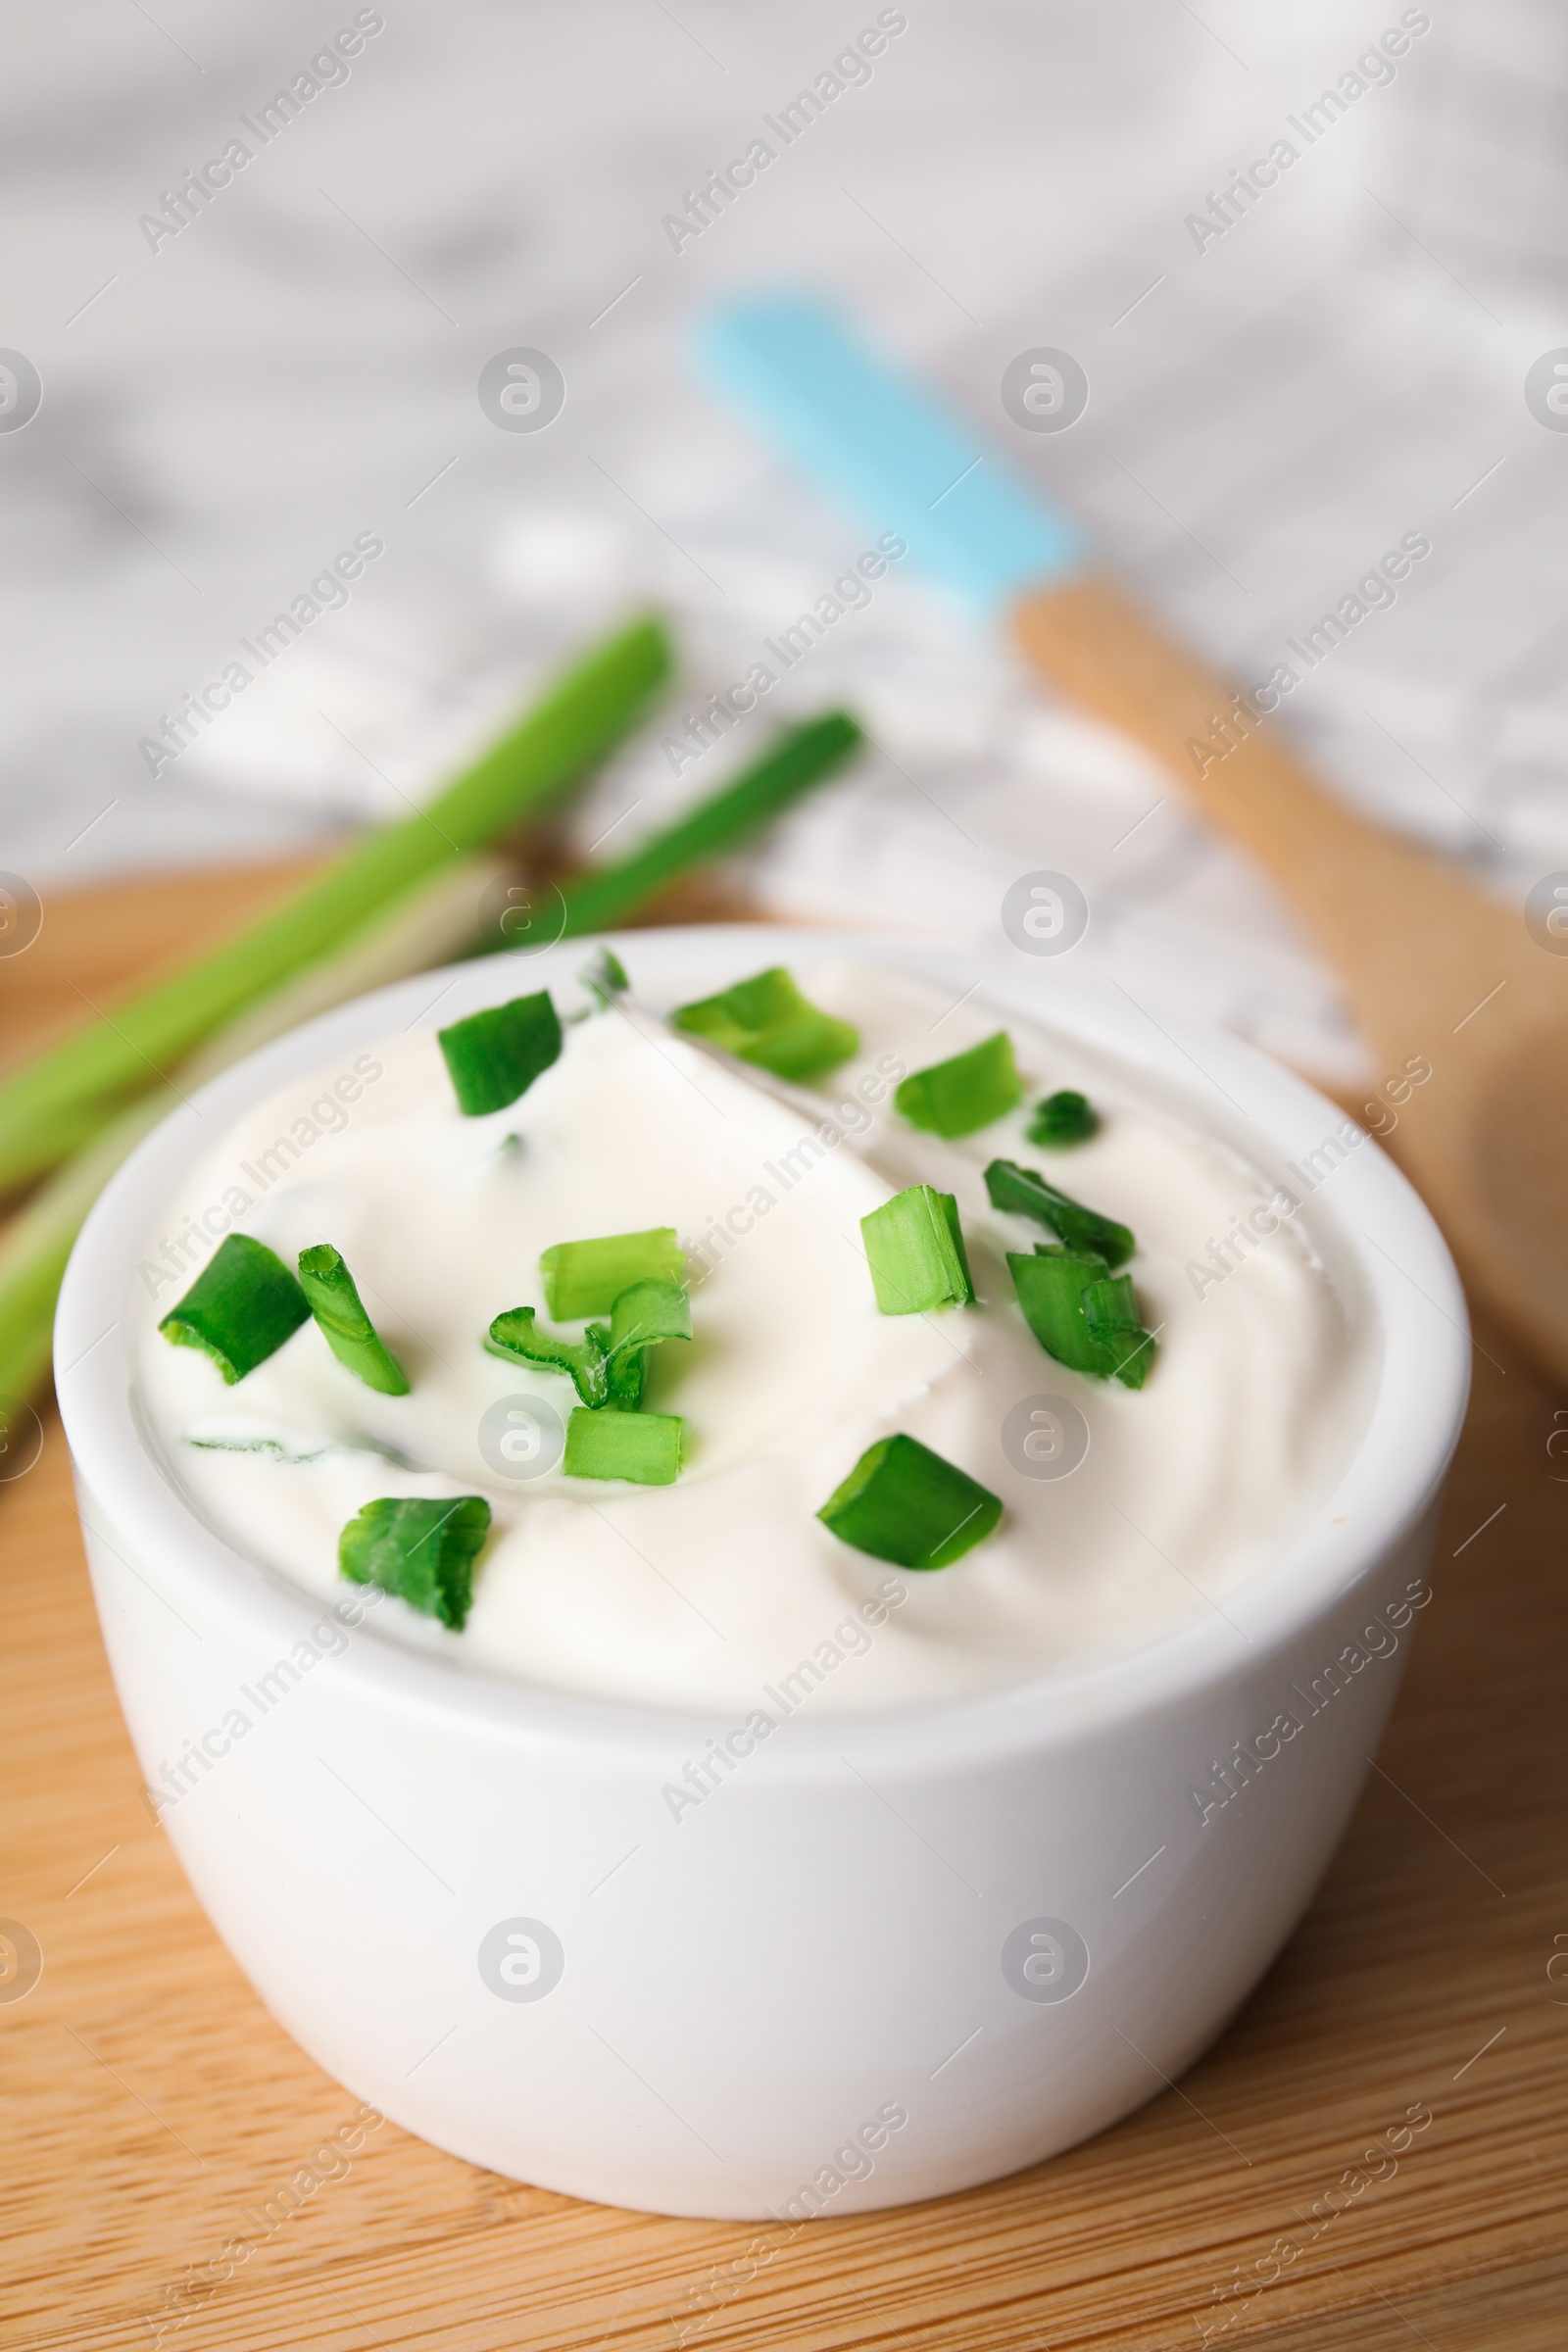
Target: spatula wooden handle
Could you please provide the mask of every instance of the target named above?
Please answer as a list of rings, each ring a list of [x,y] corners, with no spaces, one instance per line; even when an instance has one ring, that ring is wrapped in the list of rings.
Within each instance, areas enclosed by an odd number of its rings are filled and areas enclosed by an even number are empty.
[[[1467,932],[1477,912],[1478,893],[1449,865],[1361,817],[1314,778],[1287,742],[1283,712],[1266,712],[1229,688],[1196,656],[1177,644],[1110,579],[1081,574],[1066,584],[1035,592],[1014,607],[1014,632],[1034,666],[1082,706],[1137,740],[1170,768],[1189,796],[1228,834],[1253,853],[1313,929],[1345,981],[1363,1024],[1382,1050],[1407,1052],[1417,1045],[1410,1023],[1428,1030],[1444,1005],[1445,931]],[[1417,908],[1430,955],[1412,943],[1412,911]]]
[[[1085,577],[1032,594],[1014,608],[1015,632],[1032,662],[1060,689],[1155,754],[1223,831],[1250,849],[1320,937],[1385,1073],[1396,1073],[1417,1055],[1430,1074],[1415,1090],[1394,1084],[1400,1107],[1392,1146],[1438,1214],[1470,1278],[1489,1294],[1544,1361],[1568,1378],[1568,1240],[1563,1227],[1563,1171],[1568,1154],[1568,958],[1543,954],[1518,915],[1446,861],[1378,829],[1315,780],[1288,744],[1285,719],[1239,699],[1107,580]],[[1364,1107],[1387,1133],[1386,1080]]]

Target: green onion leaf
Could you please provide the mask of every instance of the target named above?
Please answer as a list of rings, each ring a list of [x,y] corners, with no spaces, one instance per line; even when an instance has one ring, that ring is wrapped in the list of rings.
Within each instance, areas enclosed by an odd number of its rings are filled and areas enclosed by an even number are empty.
[[[877,1304],[882,1313],[894,1315],[921,1312],[940,1305],[971,1303],[975,1298],[955,1198],[924,1184],[910,1187],[860,1220]]]
[[[651,1278],[678,1284],[684,1271],[684,1257],[674,1228],[660,1228],[556,1245],[544,1251],[539,1262],[548,1310],[556,1320],[568,1321],[592,1314],[610,1313],[622,1291]]]
[[[624,968],[617,956],[607,948],[602,948],[576,975],[579,985],[600,1013],[610,1009],[615,997],[628,993],[630,982]]]
[[[462,1112],[470,1117],[504,1108],[518,1099],[561,1054],[563,1030],[548,990],[480,1011],[438,1032],[438,1039]]]
[[[1091,1140],[1099,1131],[1102,1121],[1082,1093],[1071,1090],[1060,1090],[1040,1102],[1036,1107],[1026,1132],[1028,1141],[1044,1148],[1064,1149]]]
[[[490,1352],[569,1375],[585,1407],[601,1407],[610,1399],[607,1362],[609,1335],[602,1324],[589,1324],[580,1343],[569,1342],[538,1329],[534,1307],[521,1307],[499,1314],[489,1327],[486,1344]]]
[[[992,1532],[1003,1514],[1002,1500],[961,1470],[906,1434],[893,1435],[870,1446],[817,1515],[833,1534],[856,1548],[906,1568],[926,1570],[950,1566]]]
[[[859,751],[865,740],[858,724],[845,712],[835,711],[787,731],[751,766],[712,796],[645,841],[614,865],[588,873],[564,886],[566,915],[564,936],[569,938],[613,927],[627,914],[698,865],[726,856]]]
[[[410,1393],[410,1384],[399,1363],[383,1344],[361,1300],[355,1281],[340,1253],[328,1244],[310,1247],[299,1255],[299,1278],[311,1310],[335,1357],[375,1392],[399,1396]]]
[[[1114,1376],[1130,1389],[1142,1389],[1154,1360],[1155,1343],[1143,1326],[1130,1276],[1123,1275],[1089,1283],[1082,1294],[1085,1321],[1092,1338],[1114,1357]]]
[[[1003,1030],[966,1053],[908,1076],[897,1087],[895,1107],[912,1126],[948,1139],[961,1138],[1001,1118],[1017,1104],[1025,1091],[1015,1065],[1010,1037]]]
[[[1041,1174],[1004,1159],[997,1159],[984,1170],[988,1195],[994,1208],[1031,1217],[1054,1231],[1070,1250],[1088,1250],[1100,1255],[1112,1270],[1134,1255],[1137,1245],[1130,1228],[1086,1207],[1050,1184]]]
[[[581,1342],[574,1343],[540,1329],[531,1306],[507,1311],[493,1320],[486,1341],[488,1351],[570,1375],[583,1407],[636,1410],[644,1392],[647,1349],[667,1338],[692,1338],[689,1299],[680,1284],[655,1278],[630,1285],[613,1300],[611,1325],[588,1323]]]
[[[229,1233],[184,1297],[157,1326],[172,1343],[201,1348],[217,1363],[226,1386],[235,1384],[274,1352],[311,1315],[306,1294],[283,1262],[267,1247],[248,1235]]]
[[[854,1027],[810,1005],[786,968],[774,966],[712,997],[682,1006],[670,1016],[675,1028],[704,1037],[730,1054],[792,1080],[805,1082],[838,1065],[859,1051],[859,1035]]]
[[[1152,1342],[1140,1323],[1130,1276],[1111,1280],[1103,1258],[1096,1253],[1041,1247],[1034,1254],[1009,1253],[1007,1261],[1026,1321],[1046,1351],[1070,1368],[1099,1379],[1116,1377],[1128,1388],[1141,1388],[1152,1359]],[[1092,1293],[1096,1295],[1093,1316],[1088,1303]]]
[[[396,823],[369,829],[278,906],[173,972],[13,1069],[0,1082],[0,1186],[7,1187],[47,1166],[114,1113],[120,1102],[264,992],[329,955],[345,935],[451,859],[496,839],[621,738],[671,668],[673,648],[662,622],[650,618],[622,631],[558,679],[540,705],[455,784]]]
[[[567,1475],[603,1480],[620,1479],[643,1485],[663,1486],[674,1482],[680,1467],[685,1423],[680,1417],[626,1411],[594,1412],[578,1406],[568,1417],[563,1468]]]
[[[381,1497],[367,1503],[339,1534],[338,1571],[353,1582],[377,1586],[456,1631],[462,1631],[470,1607],[473,1564],[489,1531],[492,1513],[489,1503],[478,1495],[454,1498]]]
[[[679,1283],[654,1278],[632,1285],[614,1299],[609,1341],[609,1403],[621,1410],[637,1410],[645,1387],[648,1349],[670,1338],[688,1341],[693,1337],[688,1294]]]
[[[1007,1260],[1023,1314],[1040,1345],[1058,1361],[1096,1378],[1110,1377],[1116,1359],[1089,1329],[1083,1302],[1088,1286],[1106,1280],[1109,1272],[1104,1259],[1094,1252],[1045,1249],[1033,1254],[1009,1253]]]

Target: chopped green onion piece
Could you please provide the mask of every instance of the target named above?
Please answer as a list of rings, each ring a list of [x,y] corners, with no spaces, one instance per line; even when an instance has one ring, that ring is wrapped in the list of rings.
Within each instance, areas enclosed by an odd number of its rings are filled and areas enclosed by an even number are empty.
[[[961,1470],[906,1434],[893,1435],[870,1446],[817,1515],[833,1534],[856,1548],[906,1568],[926,1570],[950,1566],[992,1532],[1003,1514],[1002,1500]]]
[[[649,1278],[678,1283],[684,1271],[684,1257],[674,1228],[660,1228],[561,1244],[544,1250],[539,1262],[548,1310],[557,1320],[569,1321],[582,1316],[611,1312],[621,1292]]]
[[[1110,1377],[1116,1359],[1089,1329],[1083,1303],[1086,1288],[1108,1278],[1105,1260],[1095,1252],[1044,1248],[1032,1254],[1009,1253],[1007,1261],[1026,1321],[1046,1351],[1069,1367],[1098,1378]]]
[[[201,1348],[216,1362],[226,1385],[233,1385],[273,1353],[311,1315],[305,1292],[283,1262],[267,1246],[245,1234],[229,1233],[186,1294],[157,1326],[172,1343]]]
[[[573,1343],[540,1329],[531,1306],[507,1311],[493,1320],[486,1341],[488,1351],[568,1374],[584,1407],[636,1410],[644,1391],[647,1349],[664,1339],[693,1337],[687,1292],[677,1283],[656,1278],[630,1285],[614,1298],[610,1326],[589,1322],[581,1342]]]
[[[626,1411],[594,1412],[578,1406],[568,1417],[563,1467],[567,1475],[603,1480],[620,1479],[643,1485],[663,1486],[674,1482],[680,1467],[685,1423],[680,1417]]]
[[[1091,1337],[1115,1357],[1114,1376],[1130,1389],[1141,1390],[1154,1361],[1154,1340],[1143,1327],[1131,1277],[1122,1275],[1088,1283],[1083,1294],[1084,1316]]]
[[[589,1324],[580,1343],[568,1342],[538,1329],[535,1308],[521,1307],[499,1314],[489,1327],[486,1344],[489,1351],[569,1375],[585,1407],[602,1407],[609,1399],[607,1361],[609,1336],[602,1324]]]
[[[470,1607],[473,1564],[491,1526],[491,1505],[478,1495],[454,1498],[381,1497],[367,1503],[339,1534],[338,1571],[353,1582],[377,1586],[456,1631],[462,1631]]]
[[[859,1035],[854,1027],[816,1008],[803,996],[791,974],[784,967],[772,967],[712,997],[680,1007],[671,1017],[674,1028],[704,1037],[733,1054],[791,1080],[806,1081],[834,1067],[859,1051]]]
[[[610,1008],[615,997],[629,992],[629,979],[618,957],[607,948],[601,948],[577,975],[578,984],[590,998],[596,1009],[602,1012]]]
[[[1025,1091],[1015,1065],[1010,1037],[1003,1030],[968,1052],[906,1077],[897,1088],[895,1107],[912,1126],[949,1139],[960,1138],[996,1121],[1016,1105]]]
[[[1028,1141],[1044,1148],[1065,1149],[1090,1140],[1098,1133],[1102,1123],[1099,1115],[1082,1093],[1071,1090],[1060,1090],[1043,1101],[1037,1105],[1026,1132]]]
[[[969,1304],[975,1298],[955,1197],[923,1184],[908,1188],[859,1221],[878,1307],[886,1315],[921,1312],[944,1304]]]
[[[1103,1258],[1094,1252],[1042,1247],[1034,1254],[1009,1253],[1007,1260],[1026,1321],[1046,1351],[1070,1368],[1100,1379],[1115,1377],[1131,1388],[1141,1387],[1151,1364],[1152,1344],[1139,1322],[1129,1276],[1111,1281]],[[1091,1292],[1099,1294],[1092,1320],[1088,1303]]]
[[[688,1341],[693,1337],[688,1294],[679,1283],[654,1278],[632,1285],[617,1297],[612,1307],[609,1343],[609,1403],[622,1410],[635,1410],[640,1405],[646,1379],[648,1349],[670,1338]]]
[[[1089,1209],[1050,1184],[1041,1174],[1004,1159],[996,1159],[984,1170],[988,1195],[994,1208],[1031,1217],[1054,1231],[1070,1250],[1087,1250],[1099,1254],[1112,1270],[1133,1256],[1137,1244],[1130,1228]]]
[[[480,1011],[438,1032],[438,1039],[462,1112],[470,1117],[505,1108],[519,1098],[561,1054],[563,1028],[547,990]]]
[[[399,1363],[381,1341],[362,1301],[355,1281],[340,1253],[331,1245],[317,1245],[299,1253],[299,1279],[313,1315],[337,1359],[375,1392],[399,1396],[408,1394],[411,1386]]]

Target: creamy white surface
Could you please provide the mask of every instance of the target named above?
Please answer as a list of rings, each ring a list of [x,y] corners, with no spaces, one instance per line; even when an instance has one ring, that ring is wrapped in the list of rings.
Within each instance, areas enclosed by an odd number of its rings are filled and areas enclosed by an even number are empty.
[[[335,1361],[313,1322],[233,1389],[199,1350],[171,1346],[155,1329],[209,1250],[147,1299],[139,1353],[144,1402],[177,1479],[210,1522],[239,1547],[325,1599],[348,1593],[335,1569],[338,1530],[373,1495],[485,1494],[496,1519],[461,1637],[388,1599],[374,1613],[375,1630],[519,1679],[655,1703],[745,1709],[809,1658],[819,1662],[813,1708],[894,1707],[1076,1666],[1144,1643],[1217,1606],[1305,1524],[1348,1455],[1363,1417],[1373,1342],[1321,1261],[1302,1214],[1200,1298],[1184,1267],[1272,1187],[1217,1136],[1139,1098],[1113,1069],[1026,1024],[869,967],[797,965],[810,996],[858,1025],[863,1051],[823,1090],[823,1106],[879,1097],[863,1134],[821,1150],[798,1112],[642,1016],[613,1011],[569,1028],[564,1055],[515,1105],[482,1119],[461,1117],[431,1030],[383,1040],[359,1066],[378,1069],[346,1111],[321,1110],[350,1060],[290,1086],[244,1117],[194,1174],[144,1259],[237,1185],[252,1200],[233,1220],[285,1257],[323,1239],[342,1250],[378,1327],[414,1382],[409,1397],[377,1396]],[[686,1417],[689,1464],[673,1488],[500,1475],[479,1449],[479,1422],[497,1400],[527,1394],[569,1413],[569,1382],[485,1353],[484,1330],[503,1308],[544,1304],[537,1258],[554,1242],[663,1224],[698,1245],[718,1217],[744,1229],[692,1289],[695,1342],[657,1350],[648,1403]],[[1137,1233],[1131,1274],[1161,1354],[1143,1393],[1080,1376],[1044,1354],[1021,1317],[1004,1256],[1046,1238],[1040,1226],[991,1210],[980,1172],[997,1155],[1016,1158]],[[813,1516],[867,1445],[903,1429],[982,1480],[1007,1506],[999,1532],[950,1570],[908,1575],[844,1546]],[[860,1248],[859,1218],[905,1184],[924,1179],[956,1192],[981,1304],[918,1317],[879,1314]],[[892,1115],[890,1073],[946,1058],[1005,1024],[1027,1081],[1025,1108],[956,1146],[912,1133]],[[1066,1478],[1021,1476],[1002,1448],[1008,1408],[1037,1395],[1075,1402],[1092,1432],[1087,1459]],[[1105,1117],[1101,1135],[1067,1153],[1024,1142],[1027,1105],[1062,1085],[1083,1087]],[[901,1596],[884,1624],[833,1637],[879,1587]],[[264,1190],[262,1153],[290,1134],[302,1149]]]

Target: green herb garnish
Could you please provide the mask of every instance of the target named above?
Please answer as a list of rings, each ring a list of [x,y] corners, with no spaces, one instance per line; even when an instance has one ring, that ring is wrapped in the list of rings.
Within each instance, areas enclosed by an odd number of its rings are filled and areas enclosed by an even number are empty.
[[[1066,1149],[1090,1140],[1099,1132],[1102,1123],[1099,1115],[1082,1093],[1071,1090],[1060,1090],[1041,1102],[1036,1107],[1026,1131],[1028,1141],[1044,1148]]]
[[[591,1001],[594,1009],[600,1012],[610,1009],[616,996],[628,993],[631,983],[618,957],[609,948],[602,948],[576,975],[579,985]]]
[[[920,1312],[945,1304],[968,1304],[975,1298],[955,1196],[919,1184],[904,1191],[860,1220],[877,1305],[885,1315]]]
[[[381,1497],[367,1503],[339,1534],[338,1571],[353,1582],[376,1585],[456,1631],[461,1631],[470,1608],[473,1565],[491,1525],[491,1507],[484,1497],[469,1495],[456,1498]]]
[[[1139,1318],[1130,1276],[1112,1279],[1103,1257],[1099,1253],[1042,1247],[1033,1254],[1009,1253],[1007,1261],[1026,1321],[1046,1351],[1070,1368],[1100,1379],[1116,1377],[1128,1388],[1142,1388],[1152,1360],[1153,1344]]]
[[[363,1304],[355,1281],[340,1253],[330,1245],[317,1245],[299,1253],[299,1280],[313,1315],[337,1359],[375,1392],[398,1396],[409,1394],[410,1384],[399,1363],[382,1342]]]
[[[636,1410],[644,1394],[647,1350],[663,1340],[692,1338],[689,1299],[681,1284],[654,1277],[628,1286],[613,1300],[611,1324],[589,1323],[580,1342],[571,1342],[540,1329],[531,1306],[511,1310],[497,1317],[490,1326],[486,1344],[490,1351],[570,1375],[583,1407]]]
[[[788,969],[774,966],[712,997],[680,1007],[670,1016],[673,1027],[705,1038],[730,1054],[792,1080],[807,1081],[838,1065],[859,1051],[859,1034],[853,1026],[818,1009],[804,997]]]
[[[641,1402],[646,1380],[648,1349],[671,1338],[690,1342],[693,1333],[688,1294],[679,1283],[655,1277],[628,1287],[614,1299],[609,1335],[608,1367],[610,1393],[607,1401],[620,1410],[636,1410]]]
[[[234,1385],[277,1349],[310,1315],[311,1309],[300,1284],[274,1252],[249,1235],[229,1233],[186,1294],[157,1326],[172,1343],[200,1348],[216,1362],[226,1385]]]
[[[874,1443],[816,1515],[839,1539],[858,1549],[906,1568],[927,1570],[950,1566],[992,1532],[1003,1514],[1002,1500],[961,1470],[907,1435],[898,1434]]]
[[[504,1108],[518,1099],[561,1054],[563,1028],[547,990],[480,1011],[436,1033],[463,1114],[473,1117]]]
[[[580,1343],[567,1341],[538,1328],[535,1308],[527,1306],[500,1313],[489,1327],[486,1345],[491,1352],[569,1375],[583,1405],[598,1409],[609,1400],[608,1354],[609,1333],[603,1324],[589,1324]]]
[[[1009,1253],[1007,1261],[1026,1321],[1043,1348],[1057,1360],[1096,1377],[1109,1377],[1114,1360],[1089,1330],[1083,1306],[1084,1292],[1090,1285],[1106,1280],[1110,1272],[1103,1258],[1093,1252],[1043,1250],[1032,1254]]]
[[[997,1120],[1016,1105],[1025,1091],[1015,1065],[1010,1037],[1004,1030],[965,1053],[906,1077],[897,1088],[895,1107],[912,1126],[948,1139],[961,1138]]]
[[[1134,1255],[1137,1241],[1129,1228],[1079,1203],[1050,1184],[1041,1174],[1004,1159],[996,1159],[985,1169],[985,1183],[993,1207],[1030,1217],[1054,1231],[1070,1250],[1094,1251],[1113,1270]]]
[[[602,1480],[620,1479],[643,1485],[662,1486],[675,1482],[680,1466],[685,1425],[681,1417],[627,1411],[592,1411],[578,1406],[568,1416],[563,1469],[568,1475]]]
[[[542,1253],[539,1264],[549,1313],[559,1321],[571,1321],[583,1316],[611,1312],[622,1291],[651,1278],[678,1284],[684,1270],[684,1256],[674,1228],[660,1228],[555,1245]]]
[[[1141,1390],[1154,1361],[1155,1342],[1143,1326],[1131,1276],[1121,1275],[1089,1283],[1083,1293],[1084,1317],[1092,1338],[1115,1357],[1114,1376],[1130,1389]]]
[[[280,1440],[265,1437],[238,1438],[220,1437],[200,1437],[185,1435],[181,1442],[197,1449],[264,1455],[270,1459],[298,1465],[310,1463],[348,1449],[334,1443],[307,1451],[292,1450]]]

